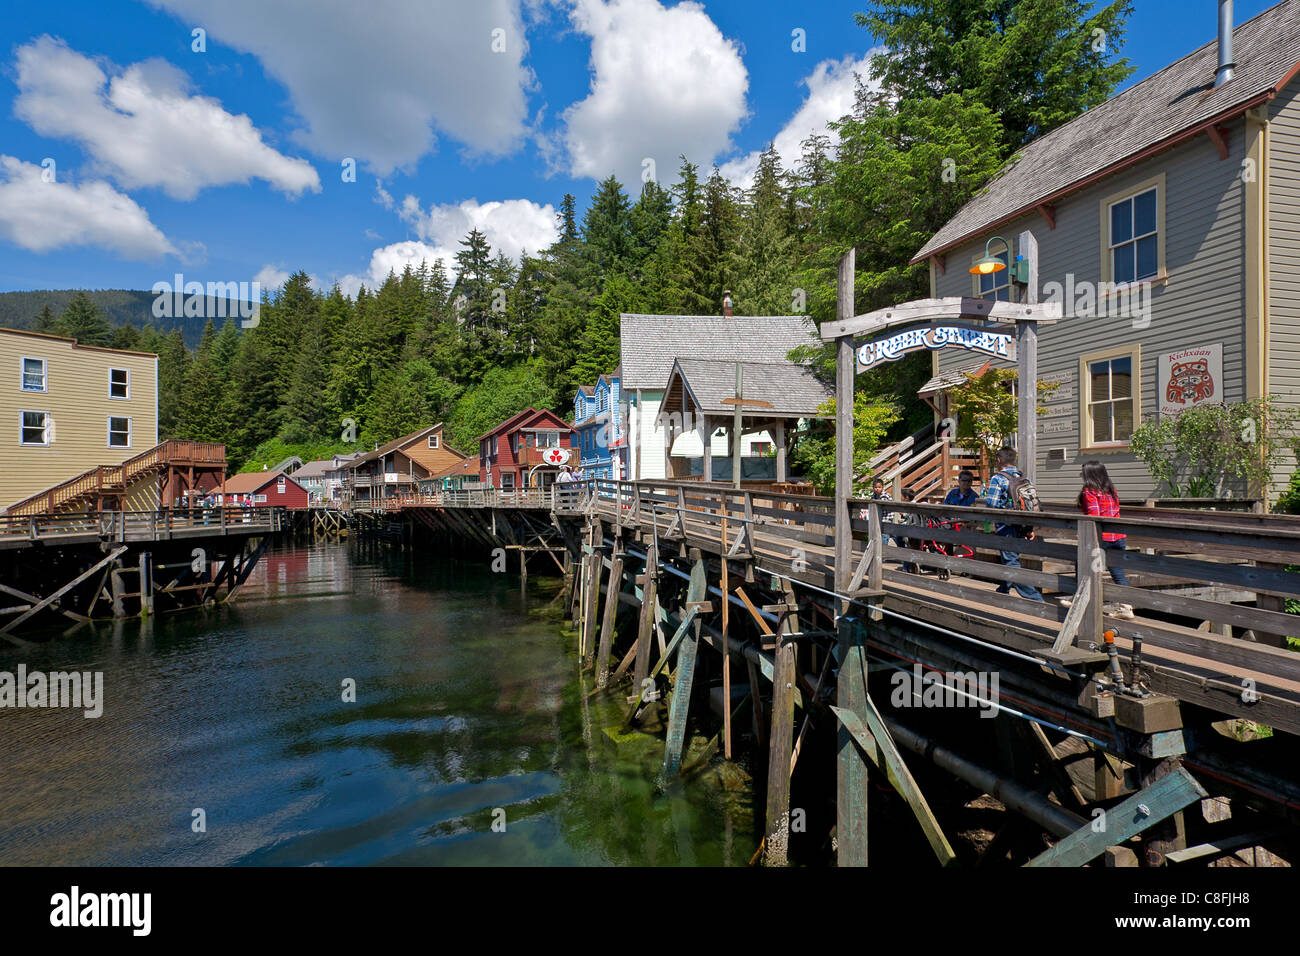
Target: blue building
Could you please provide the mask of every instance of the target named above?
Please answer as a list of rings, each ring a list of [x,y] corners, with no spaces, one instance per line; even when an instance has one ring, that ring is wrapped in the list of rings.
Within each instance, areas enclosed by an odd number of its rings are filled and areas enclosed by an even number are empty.
[[[574,424],[579,460],[573,464],[582,469],[587,478],[621,479],[627,475],[626,462],[627,445],[620,414],[620,372],[617,368],[613,374],[600,376],[594,386],[581,386],[575,397]]]

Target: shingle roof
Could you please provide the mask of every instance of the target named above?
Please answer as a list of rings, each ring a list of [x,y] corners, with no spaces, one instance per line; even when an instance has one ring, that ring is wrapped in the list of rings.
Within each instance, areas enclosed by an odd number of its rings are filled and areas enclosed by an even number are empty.
[[[301,481],[302,479],[323,477],[326,471],[334,468],[333,459],[306,461],[292,476]]]
[[[812,417],[826,400],[834,396],[834,390],[816,378],[809,367],[788,362],[771,363],[741,362],[743,399],[766,401],[772,406],[752,409],[752,414],[761,416]],[[722,401],[735,397],[735,362],[727,360],[679,358],[674,362],[703,413],[732,414],[735,406]]]
[[[224,494],[239,494],[254,493],[272,481],[282,476],[282,472],[269,470],[235,474],[228,477],[218,491]],[[294,481],[292,477],[286,476],[287,480]]]
[[[818,344],[813,324],[804,316],[693,316],[622,314],[620,331],[622,390],[629,392],[637,388],[663,389],[676,358],[731,358],[733,370],[735,359],[763,362],[783,362],[790,350],[799,345]]]
[[[1216,89],[1213,85],[1218,55],[1217,38],[1157,73],[1028,144],[1003,172],[974,197],[925,244],[911,261],[915,262],[979,235],[996,224],[1016,218],[1127,159],[1156,148],[1276,91],[1287,83],[1300,63],[1300,0],[1285,0],[1234,29],[1233,51],[1237,64],[1234,78]],[[1207,28],[1216,23],[1208,4],[1202,12]]]
[[[430,476],[430,480],[434,480],[451,477],[460,477],[466,474],[478,475],[480,468],[480,462],[478,457],[463,459],[441,471]]]

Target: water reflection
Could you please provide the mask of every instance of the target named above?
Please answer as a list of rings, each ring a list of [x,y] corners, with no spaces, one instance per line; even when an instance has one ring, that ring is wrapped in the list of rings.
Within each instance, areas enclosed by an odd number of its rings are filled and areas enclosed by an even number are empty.
[[[724,786],[712,772],[662,795],[652,788],[663,745],[655,738],[617,733],[620,702],[593,697],[575,672],[571,642],[559,625],[554,579],[532,578],[522,594],[518,579],[466,564],[344,545],[296,545],[268,552],[231,607],[81,628],[32,650],[0,649],[0,669],[103,670],[105,715],[89,721],[78,711],[0,710],[0,742],[8,772],[0,800],[0,864],[744,864],[756,847],[749,790],[732,776]],[[207,832],[193,832],[194,809],[204,810]],[[347,680],[355,681],[356,702],[342,700]]]

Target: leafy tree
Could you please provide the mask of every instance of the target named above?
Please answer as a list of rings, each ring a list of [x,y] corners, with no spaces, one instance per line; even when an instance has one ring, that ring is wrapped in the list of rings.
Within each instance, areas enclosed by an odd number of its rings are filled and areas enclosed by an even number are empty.
[[[869,490],[871,477],[868,465],[891,426],[900,416],[901,410],[896,403],[857,393],[854,397],[854,494],[865,494]],[[797,439],[791,452],[791,464],[812,482],[820,494],[833,494],[835,481],[836,441],[833,427],[836,399],[830,399],[818,409],[819,414],[830,416],[829,420],[815,422],[808,433]]]
[[[1300,455],[1300,410],[1285,407],[1278,395],[1238,403],[1198,404],[1171,416],[1148,417],[1129,439],[1132,452],[1145,462],[1153,478],[1164,484],[1171,497],[1220,497],[1233,494],[1262,495],[1287,452]]]
[[[1015,442],[1019,421],[1018,398],[1012,389],[1019,376],[1015,370],[990,368],[981,375],[967,373],[965,383],[949,390],[950,407],[957,420],[957,438],[974,438],[984,450],[987,462],[991,467],[996,451]],[[1060,382],[1039,380],[1037,384],[1038,395],[1049,395],[1060,387]],[[1037,407],[1038,414],[1044,414],[1048,408],[1040,403]]]
[[[540,370],[535,364],[529,363],[510,368],[497,368],[489,370],[480,383],[468,389],[456,403],[445,429],[450,443],[463,451],[470,452],[477,448],[477,438],[505,419],[530,407],[550,408],[555,397],[554,392],[548,387]]]
[[[1133,71],[1127,59],[1118,57],[1132,0],[1114,0],[1101,6],[1082,0],[876,0],[867,13],[856,14],[854,19],[876,37],[886,50],[873,58],[872,72],[882,80],[885,90],[901,100],[969,96],[1001,117],[1003,125],[1002,146],[1009,152],[1106,100]]]

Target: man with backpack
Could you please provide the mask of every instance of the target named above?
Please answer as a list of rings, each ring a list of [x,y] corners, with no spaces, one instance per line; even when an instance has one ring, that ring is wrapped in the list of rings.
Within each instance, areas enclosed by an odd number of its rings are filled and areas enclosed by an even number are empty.
[[[1035,487],[1016,467],[1017,453],[1014,448],[1004,447],[998,451],[996,458],[998,471],[989,479],[984,494],[987,507],[1010,510],[1031,511],[1041,510]],[[1032,525],[1005,523],[996,523],[995,530],[997,535],[1024,539],[1032,537]],[[1020,596],[1028,600],[1043,602],[1044,598],[1037,589],[1029,585],[1003,581],[997,589],[998,593],[1008,593],[1013,585]],[[1001,564],[1008,567],[1020,568],[1019,554],[1015,551],[1000,551]]]

